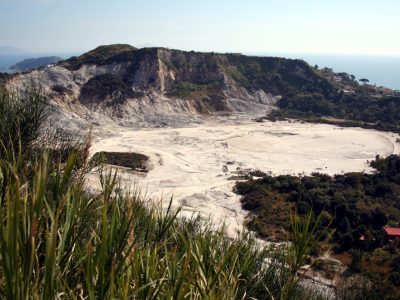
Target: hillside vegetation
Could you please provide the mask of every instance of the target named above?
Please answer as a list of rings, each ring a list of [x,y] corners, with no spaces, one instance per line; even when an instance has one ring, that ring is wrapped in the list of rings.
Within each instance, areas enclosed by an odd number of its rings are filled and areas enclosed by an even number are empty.
[[[81,103],[85,104],[92,103],[108,103],[108,105],[114,105],[123,102],[127,98],[134,97],[134,93],[131,88],[124,83],[121,78],[115,75],[109,74],[104,74],[95,76],[88,81],[83,87],[80,94],[80,99]]]
[[[281,110],[274,115],[281,117],[298,118],[312,122],[320,122],[333,124],[341,126],[358,126],[366,128],[371,128],[388,131],[400,132],[400,93],[383,87],[378,87],[366,84],[360,85],[354,80],[354,76],[351,76],[346,73],[334,73],[325,69],[314,71],[322,76],[328,76],[331,85],[334,89],[330,88],[319,92],[309,92],[299,91],[296,93],[290,93],[286,95],[277,103]]]
[[[400,227],[400,156],[392,155],[386,158],[377,157],[371,164],[377,171],[372,174],[358,173],[330,176],[316,173],[311,176],[304,176],[300,177],[287,175],[274,177],[257,172],[257,176],[262,176],[262,179],[253,180],[237,183],[235,188],[237,193],[242,196],[242,207],[250,211],[250,215],[247,225],[250,229],[256,231],[263,238],[275,240],[285,240],[290,230],[290,224],[286,218],[295,211],[301,215],[307,215],[310,210],[320,216],[320,226],[330,225],[331,234],[327,240],[336,254],[352,253],[353,258],[351,262],[346,262],[353,272],[360,272],[371,280],[376,294],[368,299],[395,299],[399,296],[397,288],[400,276],[400,246],[398,242],[388,243],[383,229],[385,225]],[[385,297],[378,295],[383,287],[387,293]]]
[[[371,247],[383,246],[382,227],[388,224],[395,226],[400,226],[400,156],[392,155],[386,158],[377,157],[371,164],[378,171],[372,174],[360,173],[349,173],[342,175],[329,176],[324,174],[315,173],[311,176],[304,176],[300,177],[287,175],[273,176],[263,174],[262,179],[245,182],[237,182],[236,191],[243,196],[242,201],[244,207],[252,212],[253,217],[251,223],[252,229],[258,229],[258,223],[267,218],[271,218],[271,222],[275,222],[275,217],[271,210],[275,201],[281,201],[294,204],[286,206],[289,211],[295,207],[300,214],[305,214],[311,209],[317,213],[325,212],[326,218],[332,220],[331,228],[335,230],[332,241],[337,244],[340,251],[358,247],[360,237],[370,231],[375,234],[375,242]],[[267,230],[263,236],[268,236],[268,226],[265,226]],[[284,206],[280,206],[281,210],[284,211]]]

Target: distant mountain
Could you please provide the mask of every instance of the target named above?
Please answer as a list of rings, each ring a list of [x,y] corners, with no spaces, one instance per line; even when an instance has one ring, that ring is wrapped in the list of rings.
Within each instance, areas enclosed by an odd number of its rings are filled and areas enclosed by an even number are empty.
[[[26,53],[22,50],[18,48],[5,46],[0,46],[0,55],[16,55],[23,54]]]
[[[10,67],[10,70],[17,71],[28,71],[52,64],[55,64],[59,62],[63,58],[56,56],[49,56],[47,57],[31,58],[25,59],[15,64]]]

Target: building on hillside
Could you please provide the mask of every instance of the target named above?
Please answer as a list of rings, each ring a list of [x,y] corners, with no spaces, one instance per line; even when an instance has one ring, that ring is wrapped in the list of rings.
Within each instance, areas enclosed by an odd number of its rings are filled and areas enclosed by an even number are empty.
[[[394,94],[394,90],[392,90],[392,89],[381,86],[377,87],[376,88],[376,92],[381,94],[384,95],[389,96]]]
[[[385,227],[383,228],[387,239],[390,240],[400,239],[400,228],[390,227]]]

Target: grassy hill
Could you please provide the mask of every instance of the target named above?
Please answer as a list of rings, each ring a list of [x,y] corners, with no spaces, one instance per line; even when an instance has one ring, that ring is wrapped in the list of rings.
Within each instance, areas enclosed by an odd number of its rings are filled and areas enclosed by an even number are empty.
[[[135,47],[125,44],[115,44],[111,45],[100,46],[82,55],[77,57],[73,57],[64,61],[62,65],[72,70],[78,69],[83,65],[89,65],[93,64],[98,65],[103,65],[122,60],[128,58],[131,53],[137,50]]]

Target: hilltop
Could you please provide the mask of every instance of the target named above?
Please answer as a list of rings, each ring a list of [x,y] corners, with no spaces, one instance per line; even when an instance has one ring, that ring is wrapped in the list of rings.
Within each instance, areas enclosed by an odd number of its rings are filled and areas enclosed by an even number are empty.
[[[63,65],[70,69],[76,70],[84,65],[88,65],[92,64],[97,65],[104,65],[118,61],[122,62],[124,59],[123,55],[127,53],[133,52],[138,49],[128,44],[112,44],[114,45],[100,46],[82,55],[77,57],[73,57],[67,60]],[[127,59],[127,57],[124,58]]]

